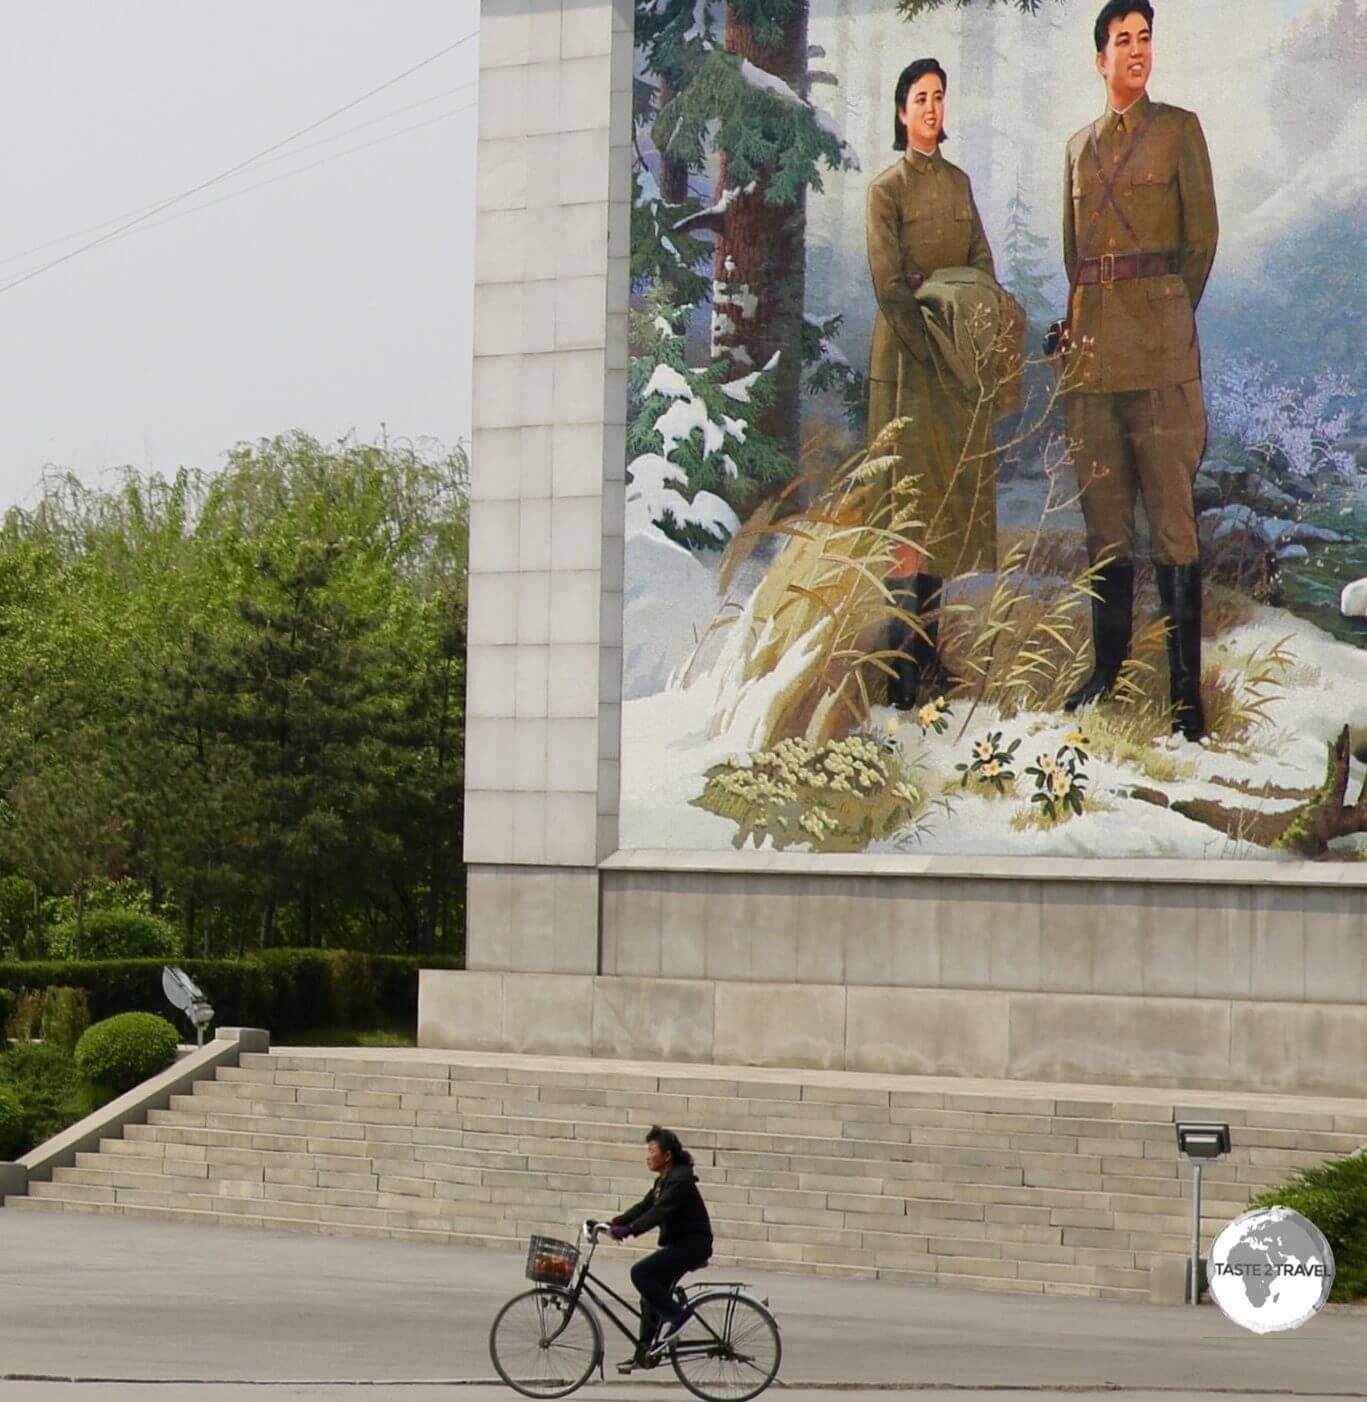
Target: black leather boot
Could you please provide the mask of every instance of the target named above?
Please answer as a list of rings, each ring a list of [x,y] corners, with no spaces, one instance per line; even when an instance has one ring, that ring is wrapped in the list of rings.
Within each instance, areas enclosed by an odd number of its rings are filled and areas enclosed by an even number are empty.
[[[945,668],[939,650],[939,620],[944,594],[944,582],[942,578],[927,574],[916,575],[919,616],[923,619],[924,639],[918,639],[922,652],[920,687],[928,700],[952,690],[961,681]]]
[[[920,670],[914,654],[915,629],[899,618],[889,620],[884,646],[894,655],[887,659],[894,672],[888,687],[888,703],[903,712],[915,708],[920,680]],[[892,605],[904,613],[917,617],[919,611],[914,577],[899,577],[886,580]]]
[[[1168,620],[1167,646],[1170,678],[1170,696],[1173,709],[1172,730],[1193,741],[1205,734],[1205,721],[1200,692],[1201,670],[1201,572],[1199,564],[1177,566],[1159,565],[1155,567],[1162,609]]]
[[[908,711],[916,708],[923,683],[935,680],[938,666],[938,617],[931,611],[937,607],[943,582],[937,577],[920,574],[915,576],[889,579],[887,584],[894,606],[919,620],[915,629],[899,619],[892,620],[887,646],[897,654],[888,660],[896,673],[889,685],[889,701],[897,710]]]
[[[1064,711],[1071,713],[1109,694],[1128,655],[1132,633],[1134,565],[1132,560],[1110,561],[1099,567],[1094,577],[1093,588],[1096,594],[1091,603],[1094,661],[1092,673],[1064,700]]]

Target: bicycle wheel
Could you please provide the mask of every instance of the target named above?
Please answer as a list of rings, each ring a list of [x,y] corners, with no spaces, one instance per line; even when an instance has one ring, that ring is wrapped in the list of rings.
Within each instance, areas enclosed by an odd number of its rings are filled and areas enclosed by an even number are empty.
[[[506,1384],[527,1397],[556,1398],[568,1395],[584,1384],[600,1361],[603,1345],[601,1326],[592,1311],[577,1303],[569,1293],[555,1287],[541,1286],[511,1298],[502,1308],[491,1326],[489,1340],[490,1356],[497,1373]]]
[[[706,1402],[744,1402],[765,1390],[778,1374],[781,1358],[781,1340],[777,1323],[769,1311],[752,1298],[728,1291],[699,1295],[692,1304],[693,1316],[670,1347],[670,1358],[676,1375],[688,1390]]]

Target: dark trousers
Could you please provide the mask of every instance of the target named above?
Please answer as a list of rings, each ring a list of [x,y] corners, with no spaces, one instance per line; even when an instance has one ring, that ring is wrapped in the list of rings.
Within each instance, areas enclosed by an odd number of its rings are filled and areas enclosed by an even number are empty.
[[[639,1346],[642,1350],[650,1346],[661,1321],[673,1317],[678,1311],[677,1303],[672,1299],[672,1290],[682,1276],[705,1265],[711,1254],[711,1243],[684,1242],[663,1247],[634,1263],[630,1271],[630,1277],[642,1300],[642,1315]]]

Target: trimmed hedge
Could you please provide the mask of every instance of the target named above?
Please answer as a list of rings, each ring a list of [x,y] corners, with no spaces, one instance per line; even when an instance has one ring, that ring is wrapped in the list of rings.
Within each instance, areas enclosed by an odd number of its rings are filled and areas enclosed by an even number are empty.
[[[437,956],[373,955],[349,951],[280,949],[256,953],[239,960],[183,960],[178,963],[199,985],[215,1008],[215,1025],[265,1027],[276,1042],[286,1042],[297,1033],[324,1027],[367,1029],[379,1027],[416,1027],[418,971],[423,968],[461,968],[461,959]],[[170,1010],[161,988],[162,959],[0,962],[0,996],[57,985],[85,990],[91,1018],[97,1021],[128,1011],[153,1011],[171,1016],[184,1040],[193,1039],[187,1022]]]
[[[162,1016],[145,1012],[126,1012],[93,1025],[81,1037],[74,1052],[74,1061],[82,1075],[95,1084],[108,1086],[118,1092],[126,1091],[164,1070],[175,1061],[180,1038],[175,1027]]]

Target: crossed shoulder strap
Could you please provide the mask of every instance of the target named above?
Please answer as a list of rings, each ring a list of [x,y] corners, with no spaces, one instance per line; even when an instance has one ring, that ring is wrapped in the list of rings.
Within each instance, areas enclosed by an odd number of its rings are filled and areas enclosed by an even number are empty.
[[[1132,139],[1109,177],[1105,174],[1097,134],[1097,123],[1093,122],[1089,130],[1089,145],[1102,187],[1101,202],[1086,230],[1086,236],[1078,241],[1079,250],[1090,237],[1108,206],[1112,207],[1137,247],[1140,243],[1139,237],[1125,213],[1116,199],[1115,190],[1120,177],[1153,125],[1153,116],[1151,112]]]

